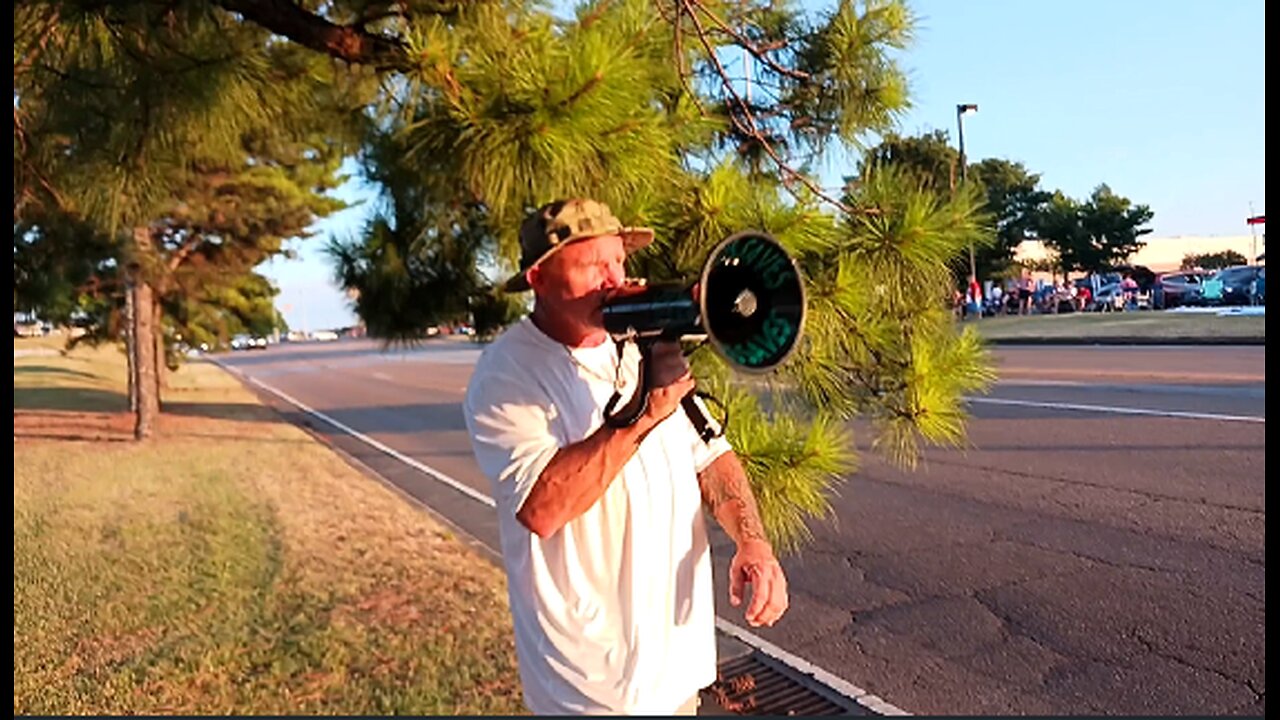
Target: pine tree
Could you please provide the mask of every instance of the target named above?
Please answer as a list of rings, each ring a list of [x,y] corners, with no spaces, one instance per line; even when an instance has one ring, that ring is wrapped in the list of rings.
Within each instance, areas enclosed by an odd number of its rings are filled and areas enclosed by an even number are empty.
[[[362,156],[387,201],[359,241],[331,243],[342,279],[355,290],[362,318],[386,337],[411,337],[421,324],[468,307],[504,313],[486,281],[515,265],[518,221],[527,211],[553,198],[584,194],[608,202],[624,220],[654,225],[663,240],[632,260],[632,272],[659,280],[689,279],[714,243],[750,226],[774,233],[798,258],[807,277],[810,306],[807,335],[793,362],[763,380],[738,378],[712,351],[699,348],[692,358],[700,380],[731,411],[730,433],[749,469],[770,534],[780,547],[795,547],[805,539],[808,519],[829,513],[831,493],[856,460],[845,421],[864,414],[876,421],[875,446],[900,463],[914,462],[921,442],[961,442],[963,435],[962,397],[990,380],[983,349],[972,332],[957,333],[947,310],[946,264],[967,244],[992,232],[972,190],[943,193],[893,171],[873,172],[841,195],[822,188],[809,170],[833,144],[857,147],[870,132],[887,133],[907,106],[907,82],[893,58],[911,39],[913,17],[901,0],[840,1],[828,14],[810,15],[792,3],[769,0],[604,0],[580,5],[571,19],[556,18],[540,2],[420,0],[399,3],[220,0],[152,5],[140,1],[84,11],[98,28],[73,45],[85,56],[47,64],[74,78],[97,68],[90,98],[110,97],[119,108],[99,102],[83,108],[61,96],[57,107],[93,118],[94,134],[61,124],[85,150],[81,171],[116,180],[99,199],[119,229],[155,219],[154,189],[172,181],[170,156],[213,154],[228,129],[242,129],[250,116],[279,112],[281,91],[293,87],[270,77],[274,62],[262,48],[283,46],[327,56],[382,73],[382,90]],[[51,160],[57,153],[18,153],[28,131],[15,123],[15,174],[26,197],[54,202],[71,169]],[[30,86],[33,112],[68,82],[58,75]],[[41,48],[47,13],[23,24],[31,48]],[[435,299],[417,315],[398,314],[427,293]],[[163,72],[150,76],[134,56],[164,61]],[[292,42],[264,44],[262,29]],[[30,52],[15,50],[15,89],[21,62]],[[196,74],[191,57],[212,69]],[[144,28],[145,32],[120,35],[118,28]],[[55,12],[54,26],[73,25]]]
[[[63,213],[120,248],[111,271],[128,292],[130,383],[137,414],[135,436],[148,437],[159,409],[160,364],[166,346],[157,310],[180,280],[211,274],[232,286],[256,263],[334,204],[306,195],[334,185],[320,178],[332,174],[340,149],[340,131],[307,145],[324,116],[341,129],[331,108],[346,88],[316,55],[271,40],[264,30],[198,3],[158,4],[141,1],[120,3],[32,2],[15,5],[15,34],[26,42],[15,50],[15,224]],[[27,237],[70,243],[78,234],[27,233]],[[296,158],[277,151],[285,142],[298,143]],[[234,208],[198,207],[206,203],[244,203]],[[75,252],[76,246],[62,244],[58,252]],[[253,214],[253,204],[272,215]]]
[[[658,281],[693,279],[715,244],[746,227],[770,231],[797,256],[808,278],[810,305],[806,338],[794,361],[764,380],[737,377],[715,353],[701,347],[692,357],[701,384],[722,399],[730,417],[729,434],[750,473],[770,535],[779,547],[794,548],[805,542],[808,518],[826,516],[839,479],[857,464],[846,420],[864,414],[876,421],[875,445],[895,461],[912,464],[922,441],[957,443],[963,441],[963,394],[980,389],[992,378],[978,337],[956,331],[950,317],[948,264],[970,241],[991,236],[975,190],[941,191],[897,172],[871,173],[845,197],[831,198],[802,168],[832,142],[854,142],[866,131],[884,129],[905,105],[904,81],[887,54],[909,38],[910,16],[900,3],[872,3],[860,13],[848,2],[816,23],[778,4],[751,4],[757,34],[750,41],[733,34],[745,4],[634,2],[586,4],[564,22],[532,6],[476,4],[450,17],[416,21],[404,37],[411,56],[421,58],[420,71],[406,73],[406,89],[389,100],[381,126],[403,150],[390,154],[398,173],[374,175],[393,200],[395,223],[380,215],[364,237],[364,267],[378,270],[363,277],[342,273],[361,292],[359,309],[370,326],[416,316],[405,300],[425,296],[440,268],[440,237],[475,243],[475,257],[493,257],[508,272],[517,257],[515,233],[522,215],[551,198],[581,195],[607,201],[623,219],[656,227],[659,241],[632,259],[631,273]],[[724,65],[725,49],[747,44],[760,54],[752,99]],[[354,267],[359,243],[346,245],[340,268]],[[452,235],[424,229],[425,222],[453,227]],[[475,292],[477,276],[467,275],[467,292]],[[426,307],[448,309],[440,298]],[[372,167],[385,168],[386,153]]]

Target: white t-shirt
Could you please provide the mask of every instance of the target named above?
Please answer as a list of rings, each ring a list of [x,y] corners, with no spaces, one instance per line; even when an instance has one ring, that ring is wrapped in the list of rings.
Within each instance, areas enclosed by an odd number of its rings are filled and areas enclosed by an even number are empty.
[[[617,350],[614,342],[573,350],[543,334],[527,317],[492,343],[477,362],[463,408],[475,455],[494,490],[524,697],[530,710],[539,714],[670,714],[716,677],[713,593],[709,545],[696,475],[730,447],[723,438],[703,443],[681,409],[652,430],[596,504],[545,541],[527,529],[515,516],[543,470],[559,449],[585,439],[603,424],[603,410],[614,391]],[[639,350],[629,343],[623,361],[623,405],[635,392]]]

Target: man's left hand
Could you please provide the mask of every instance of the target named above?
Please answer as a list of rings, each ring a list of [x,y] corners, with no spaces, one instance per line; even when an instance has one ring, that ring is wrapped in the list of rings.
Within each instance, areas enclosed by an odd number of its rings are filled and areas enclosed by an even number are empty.
[[[769,544],[762,540],[749,540],[739,544],[730,566],[730,603],[736,607],[742,604],[745,586],[749,583],[753,591],[745,613],[745,620],[752,626],[772,626],[787,609],[789,602],[785,575]]]

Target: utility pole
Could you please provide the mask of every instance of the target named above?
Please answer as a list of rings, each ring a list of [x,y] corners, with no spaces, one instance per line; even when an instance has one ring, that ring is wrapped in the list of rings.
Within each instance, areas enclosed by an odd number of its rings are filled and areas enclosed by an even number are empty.
[[[1249,260],[1249,264],[1257,264],[1257,240],[1255,226],[1264,222],[1264,216],[1259,216],[1254,213],[1253,204],[1250,200],[1249,207],[1250,211],[1247,223],[1249,225],[1251,233],[1251,255]]]
[[[963,104],[957,104],[956,108],[958,131],[960,183],[963,187],[966,177],[966,167],[967,163],[964,146],[963,115],[970,111],[976,112],[978,108],[977,104],[967,103]],[[970,275],[973,280],[977,280],[975,251],[973,241],[969,240],[969,255]]]

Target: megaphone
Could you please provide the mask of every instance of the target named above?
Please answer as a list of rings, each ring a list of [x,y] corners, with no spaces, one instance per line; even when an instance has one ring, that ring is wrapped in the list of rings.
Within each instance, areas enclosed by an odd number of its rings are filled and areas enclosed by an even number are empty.
[[[760,231],[745,231],[727,238],[710,253],[698,281],[692,285],[676,283],[654,284],[607,301],[603,309],[604,327],[616,342],[637,341],[641,351],[640,384],[634,397],[622,409],[614,409],[621,398],[616,392],[605,409],[605,421],[613,427],[632,425],[646,409],[650,387],[649,362],[653,343],[662,340],[706,340],[733,368],[750,373],[765,373],[786,360],[795,349],[802,334],[806,300],[801,275],[795,261],[773,237]],[[708,422],[690,394],[682,404],[703,437],[708,440]]]

